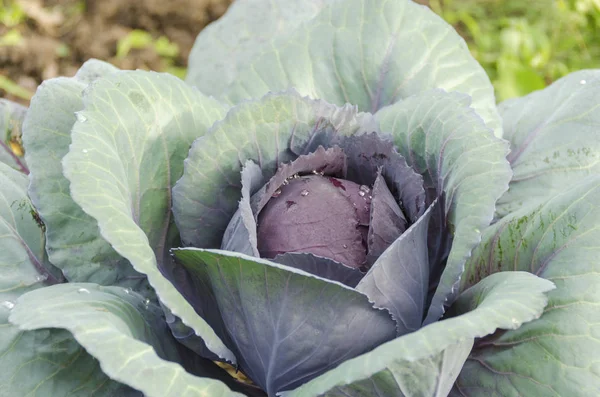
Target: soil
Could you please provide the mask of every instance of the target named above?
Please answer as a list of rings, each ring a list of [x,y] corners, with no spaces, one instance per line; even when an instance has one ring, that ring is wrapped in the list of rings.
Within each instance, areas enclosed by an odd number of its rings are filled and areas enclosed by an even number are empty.
[[[8,7],[10,3],[18,5],[25,15],[22,22],[12,27],[0,24],[0,38],[13,29],[20,35],[18,43],[0,44],[0,74],[7,77],[32,94],[42,80],[58,76],[72,76],[84,61],[90,58],[96,58],[108,61],[123,69],[144,69],[164,71],[170,68],[184,67],[195,38],[202,28],[223,14],[232,0],[0,0],[1,7]],[[161,54],[151,45],[145,48],[131,49],[126,56],[117,56],[117,46],[135,29],[149,32],[153,40],[165,35],[171,43],[177,44],[178,51],[167,55]],[[26,104],[28,100],[10,95],[0,89],[0,95]]]

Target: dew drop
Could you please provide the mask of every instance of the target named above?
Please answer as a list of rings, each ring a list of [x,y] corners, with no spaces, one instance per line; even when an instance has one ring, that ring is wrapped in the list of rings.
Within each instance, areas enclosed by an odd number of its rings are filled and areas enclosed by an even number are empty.
[[[150,300],[149,299],[145,299],[144,304],[147,309],[149,305],[150,304]]]
[[[88,153],[88,150],[87,149],[83,149],[82,152],[84,153]]]
[[[284,186],[289,184],[289,182],[286,178],[282,183],[283,186],[284,184]]]
[[[363,191],[361,190],[358,192],[359,196],[364,197],[366,193]]]
[[[90,294],[90,291],[88,289],[84,288],[79,288],[77,292],[80,293],[86,294]]]
[[[580,83],[582,85],[584,85],[588,82],[585,80],[581,80]]]
[[[309,195],[309,191],[305,189],[306,190],[302,190],[300,194],[301,196],[305,197]]]
[[[369,193],[370,191],[369,187],[365,185],[361,185],[359,188],[360,191],[365,193]]]
[[[14,308],[15,304],[14,302],[10,301],[4,301],[3,303],[2,301],[2,306],[9,310],[12,310]]]
[[[132,292],[131,288],[127,288],[123,290],[126,294],[130,294]]]
[[[80,113],[76,113],[77,122],[78,121],[82,123],[87,121],[87,117]]]
[[[272,195],[273,198],[276,198],[280,196],[282,192],[281,189],[277,189]]]
[[[46,274],[40,274],[35,277],[36,282],[43,282],[47,280],[48,279],[48,275]]]
[[[294,179],[298,179],[299,178],[299,174],[297,173],[293,175],[292,178]]]
[[[343,244],[343,248],[346,249],[348,248],[347,244]]]

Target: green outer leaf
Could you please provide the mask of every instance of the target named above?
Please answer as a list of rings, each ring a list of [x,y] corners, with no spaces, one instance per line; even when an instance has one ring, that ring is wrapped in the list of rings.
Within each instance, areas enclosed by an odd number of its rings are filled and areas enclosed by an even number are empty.
[[[176,348],[162,317],[162,310],[150,303],[146,304],[143,297],[127,290],[115,287],[102,287],[94,284],[82,283],[69,283],[36,290],[21,296],[10,315],[10,322],[25,330],[34,330],[50,328],[65,329],[72,333],[75,339],[92,355],[97,358],[104,372],[113,379],[124,383],[141,391],[148,397],[211,396],[243,396],[229,390],[222,382],[211,379],[196,377],[187,373],[179,364],[168,361],[178,359]]]
[[[274,39],[292,33],[297,26],[313,17],[328,3],[333,0],[236,0],[228,9],[225,15],[202,30],[196,39],[188,60],[188,73],[186,77],[186,82],[197,87],[205,94],[219,96],[236,79],[238,71],[247,61],[270,45]]]
[[[445,194],[444,211],[450,232],[454,237],[446,266],[432,301],[425,323],[431,323],[441,317],[444,305],[451,305],[458,293],[458,283],[463,272],[465,261],[480,240],[481,232],[492,220],[496,201],[507,189],[511,174],[509,165],[505,158],[507,151],[506,143],[496,138],[470,107],[470,99],[466,96],[455,93],[448,94],[438,90],[434,90],[417,95],[381,110],[375,116],[380,123],[382,131],[392,133],[396,146],[412,168],[423,175],[426,188],[435,188],[438,196]]]
[[[431,324],[418,331],[403,336],[381,345],[372,351],[345,362],[327,373],[292,391],[285,393],[285,397],[337,396],[357,396],[356,392],[367,386],[370,381],[376,390],[386,390],[379,395],[391,396],[445,396],[469,351],[474,339],[488,335],[499,328],[506,329],[518,328],[523,323],[539,317],[548,300],[544,293],[554,288],[552,283],[525,272],[506,272],[490,276],[459,297],[455,304],[455,317]]]
[[[121,257],[100,234],[96,220],[84,213],[69,195],[70,184],[63,174],[62,159],[68,151],[71,143],[71,129],[76,120],[75,112],[83,109],[82,95],[88,81],[81,81],[78,76],[86,75],[90,76],[102,66],[106,75],[113,73],[118,69],[100,61],[92,60],[85,63],[75,78],[57,78],[45,81],[38,89],[32,101],[23,126],[24,130],[23,139],[26,152],[26,158],[31,172],[30,177],[29,195],[46,227],[47,250],[51,262],[62,270],[68,280],[72,282],[92,282],[104,285],[117,285],[128,288],[132,288],[148,296],[154,295],[144,276],[135,271],[126,259]]]
[[[511,152],[508,157],[514,172],[509,191],[499,200],[497,212],[500,217],[525,207],[532,208],[558,193],[562,192],[568,186],[589,176],[600,173],[600,69],[578,71],[559,80],[547,88],[529,95],[504,102],[499,106],[504,122],[504,138],[511,142]]]
[[[131,389],[116,382],[110,381],[100,369],[98,363],[79,346],[68,332],[57,330],[48,330],[25,332],[8,323],[8,317],[16,299],[22,294],[42,287],[52,282],[56,282],[55,275],[47,270],[51,267],[46,258],[44,248],[44,233],[32,215],[33,207],[27,196],[28,177],[16,171],[4,164],[0,164],[0,303],[0,396],[77,396],[86,397],[92,394],[99,396],[129,395]]]
[[[96,59],[88,59],[77,72],[74,78],[79,82],[86,85],[92,83],[99,78],[107,76],[120,70],[116,67],[109,63]]]
[[[22,130],[22,123],[26,113],[27,108],[17,103],[1,98],[0,99],[0,162],[4,163],[23,172],[27,171],[24,159],[16,154],[12,151],[9,143],[12,136],[21,136]]]
[[[203,95],[172,75],[140,71],[124,71],[96,81],[84,95],[85,111],[80,112],[72,131],[72,142],[69,153],[63,159],[64,173],[71,183],[71,195],[84,211],[96,219],[103,237],[141,273],[145,274],[162,303],[203,338],[208,348],[225,359],[235,363],[235,357],[194,309],[158,269],[158,264],[167,265],[169,248],[178,243],[177,229],[171,219],[171,185],[180,177],[183,170],[183,161],[193,140],[204,133],[213,122],[223,117],[225,109],[220,103]]]
[[[534,210],[525,209],[505,217],[485,232],[482,244],[474,251],[472,259],[468,262],[463,283],[467,286],[489,273],[517,270],[529,271],[554,282],[558,288],[549,294],[549,304],[541,318],[517,330],[501,334],[483,343],[474,350],[457,383],[459,391],[456,395],[471,396],[587,396],[597,395],[600,390],[600,342],[598,336],[600,320],[600,262],[600,176],[592,176],[565,190]]]
[[[279,165],[297,158],[293,153],[301,152],[321,134],[333,133],[348,135],[360,132],[378,130],[371,115],[357,112],[356,108],[349,106],[339,107],[323,102],[300,97],[294,90],[286,93],[268,95],[258,100],[245,102],[233,108],[221,122],[216,123],[204,137],[195,141],[185,162],[185,173],[173,189],[173,211],[183,244],[203,248],[220,248],[224,231],[237,209],[241,194],[240,173],[245,162],[250,159],[259,165],[266,180],[272,177]]]
[[[374,113],[380,108],[400,101],[409,96],[434,88],[465,93],[473,97],[473,107],[498,137],[502,135],[501,120],[497,112],[493,88],[484,70],[471,55],[464,40],[443,20],[426,7],[407,0],[346,0],[333,2],[313,19],[298,27],[293,33],[276,40],[257,56],[245,62],[225,96],[234,104],[245,98],[256,98],[268,92],[294,88],[303,95],[341,105],[348,103],[358,106],[359,110]]]

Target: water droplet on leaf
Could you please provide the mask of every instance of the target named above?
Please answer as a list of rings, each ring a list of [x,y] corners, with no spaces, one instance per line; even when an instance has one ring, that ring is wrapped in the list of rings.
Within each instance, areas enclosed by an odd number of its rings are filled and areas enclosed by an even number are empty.
[[[584,85],[588,82],[585,80],[581,80],[580,83],[582,85]]]
[[[130,294],[132,291],[132,289],[130,288],[126,288],[123,290],[126,294]]]
[[[12,310],[14,308],[15,304],[14,302],[10,301],[4,301],[3,303],[2,301],[2,306],[9,310]]]
[[[369,187],[365,185],[361,185],[359,188],[360,191],[365,193],[369,193],[370,191]]]
[[[343,248],[346,249],[348,248],[347,244],[343,244]]]
[[[87,117],[80,113],[76,113],[77,122],[78,121],[82,123],[87,121]]]
[[[84,153],[88,153],[88,150],[87,149],[83,149],[82,152]]]
[[[364,197],[366,193],[363,191],[361,190],[358,192],[359,196]]]
[[[90,291],[84,288],[79,288],[77,292],[80,293],[90,294]]]
[[[276,198],[280,196],[282,192],[281,189],[277,189],[272,195],[273,198]]]
[[[300,194],[301,196],[305,197],[309,195],[309,191],[307,190],[302,190]]]
[[[48,275],[46,274],[39,274],[41,275],[37,275],[35,278],[37,282],[43,282],[47,280],[48,279]]]

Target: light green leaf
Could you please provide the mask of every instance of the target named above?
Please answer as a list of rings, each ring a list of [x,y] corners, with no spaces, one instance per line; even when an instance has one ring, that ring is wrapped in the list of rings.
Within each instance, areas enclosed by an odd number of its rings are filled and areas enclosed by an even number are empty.
[[[549,294],[549,303],[540,319],[525,325],[517,330],[495,335],[477,344],[459,378],[456,396],[595,396],[600,389],[600,342],[598,335],[600,320],[600,261],[600,176],[592,176],[566,189],[535,209],[524,209],[502,219],[484,233],[482,244],[474,251],[472,259],[468,262],[463,285],[468,286],[490,273],[516,270],[531,272],[554,282],[558,288]]]
[[[95,59],[90,59],[84,63],[80,69],[76,72],[75,79],[82,84],[90,84],[99,78],[107,76],[120,70],[111,64],[106,62]]]
[[[88,83],[95,78],[116,72],[116,68],[100,61],[92,60],[85,63],[74,79],[61,77],[45,81],[39,88],[32,100],[23,127],[24,131],[23,139],[26,150],[26,158],[31,172],[30,177],[29,195],[46,227],[47,250],[50,261],[62,270],[68,280],[72,282],[92,282],[104,285],[117,285],[127,288],[132,288],[148,296],[153,294],[144,276],[135,271],[126,259],[120,256],[100,234],[96,220],[83,212],[70,196],[70,184],[63,174],[62,159],[68,151],[71,143],[71,129],[76,120],[76,112],[83,109],[82,94]]]
[[[78,119],[73,128],[70,150],[63,160],[64,172],[71,184],[71,195],[84,211],[97,221],[102,235],[121,255],[130,261],[135,270],[145,275],[163,304],[204,339],[208,348],[223,358],[235,363],[235,357],[188,302],[159,271],[159,265],[168,272],[170,267],[169,248],[179,244],[177,230],[171,218],[171,187],[183,172],[183,162],[194,139],[203,135],[214,121],[223,118],[226,108],[215,100],[207,97],[171,75],[140,71],[122,71],[96,81],[84,94],[84,111],[78,112]]]
[[[99,396],[132,395],[129,388],[116,382],[110,381],[100,369],[98,363],[79,346],[69,333],[61,330],[22,331],[8,323],[8,318],[17,298],[22,294],[61,281],[60,274],[48,262],[45,254],[43,228],[36,219],[36,214],[26,194],[28,181],[27,176],[12,169],[4,164],[0,164],[0,396],[77,396],[86,397],[93,394]]]
[[[215,396],[243,396],[229,390],[222,382],[211,379],[196,377],[186,372],[179,364],[168,360],[178,360],[177,348],[168,330],[164,325],[162,310],[134,292],[117,287],[102,287],[95,284],[83,283],[68,283],[36,290],[28,293],[20,297],[10,315],[10,322],[23,330],[40,330],[57,328],[70,331],[81,346],[99,361],[103,371],[112,378],[143,392],[146,397]]]
[[[493,88],[484,70],[471,55],[464,40],[444,21],[428,8],[408,0],[347,0],[332,2],[312,19],[298,26],[293,32],[275,40],[241,66],[234,81],[224,94],[233,104],[248,98],[256,98],[270,92],[294,88],[303,95],[341,105],[348,103],[358,106],[359,110],[373,113],[383,107],[400,101],[412,95],[434,88],[465,93],[473,97],[472,106],[496,135],[501,136],[501,121],[497,112]]]
[[[270,46],[273,40],[291,34],[297,26],[313,17],[327,4],[333,0],[236,0],[228,9],[225,15],[202,30],[196,39],[188,60],[188,72],[186,78],[186,82],[197,87],[205,94],[219,96],[237,77],[238,71],[248,60]]]
[[[21,143],[22,133],[22,125],[27,109],[26,107],[6,99],[0,98],[0,162],[7,164],[12,167],[23,172],[27,173],[28,171],[23,155]]]
[[[501,217],[526,206],[530,209],[588,176],[600,173],[600,69],[578,71],[559,80],[547,88],[524,97],[506,101],[499,106],[504,122],[504,136],[511,144],[511,153],[507,156],[514,172],[509,191],[499,200],[497,213]]]
[[[400,103],[384,108],[375,115],[383,132],[390,132],[399,151],[415,171],[423,175],[425,188],[434,190],[437,196],[443,196],[443,213],[446,224],[442,224],[438,256],[450,252],[426,319],[426,324],[438,320],[443,313],[444,307],[450,305],[458,294],[458,284],[464,268],[464,264],[472,249],[479,243],[482,230],[490,224],[494,213],[496,200],[506,191],[511,175],[510,167],[505,158],[507,151],[507,144],[495,137],[471,108],[469,97],[455,93],[448,94],[438,90],[433,90],[406,99]],[[444,241],[448,235],[454,235],[453,241]],[[430,254],[430,260],[435,260]]]
[[[452,314],[456,316],[427,326],[418,331],[406,335],[381,345],[372,351],[345,362],[335,368],[295,390],[285,393],[285,397],[333,396],[340,397],[374,395],[415,397],[419,396],[446,397],[475,339],[492,333],[497,329],[516,329],[523,323],[538,318],[547,302],[545,293],[553,288],[552,283],[523,272],[511,272],[492,275],[461,295],[456,302]]]
[[[184,174],[173,190],[174,202],[173,211],[184,245],[205,248],[220,248],[224,231],[237,209],[241,194],[240,172],[245,161],[251,160],[260,166],[266,180],[274,174],[280,164],[291,161],[306,150],[309,145],[325,140],[328,134],[350,135],[355,133],[378,130],[371,115],[357,112],[356,108],[350,106],[340,107],[302,97],[292,91],[284,94],[270,94],[259,100],[245,102],[233,108],[224,120],[215,124],[208,134],[194,142],[186,161]]]

